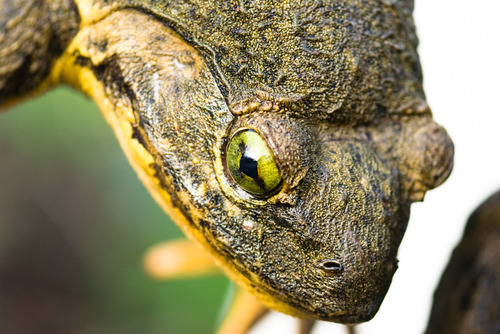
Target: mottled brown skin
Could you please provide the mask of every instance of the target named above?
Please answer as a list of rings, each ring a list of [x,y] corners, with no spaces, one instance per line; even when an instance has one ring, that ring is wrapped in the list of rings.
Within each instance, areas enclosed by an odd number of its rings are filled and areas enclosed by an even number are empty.
[[[45,55],[35,54],[48,65],[31,70],[37,92],[63,81],[94,97],[105,113],[148,188],[185,231],[208,249],[230,276],[270,307],[296,316],[346,323],[358,323],[371,319],[378,310],[397,267],[396,252],[405,231],[411,202],[422,200],[426,191],[443,183],[452,168],[453,144],[444,130],[434,122],[424,96],[412,14],[413,1],[195,1],[108,1],[76,0],[72,5],[59,1],[71,13],[70,28],[58,12],[31,12],[35,21],[49,14],[55,32],[36,39],[43,45],[63,36],[63,49],[48,49]],[[225,146],[232,133],[243,127],[254,129],[265,139],[273,152],[284,183],[280,191],[269,198],[253,197],[232,182],[225,168]],[[0,68],[0,102],[10,105],[27,93],[9,65],[14,61],[1,59]],[[23,66],[35,51],[24,45],[9,49],[13,38],[0,40],[0,53],[6,52]],[[35,33],[15,23],[11,27],[1,24],[2,33],[18,30],[28,36]],[[0,22],[8,22],[3,0]],[[19,8],[36,2],[13,1]]]
[[[455,249],[434,295],[434,301],[426,333],[500,333],[500,313],[499,309],[500,291],[500,192],[497,192],[485,201],[469,218],[462,240]]]

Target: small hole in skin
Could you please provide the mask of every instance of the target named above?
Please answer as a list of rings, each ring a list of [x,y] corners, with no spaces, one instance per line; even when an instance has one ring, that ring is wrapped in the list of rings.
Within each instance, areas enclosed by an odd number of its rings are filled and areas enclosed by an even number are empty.
[[[345,270],[344,269],[343,265],[337,261],[329,259],[325,259],[325,260],[318,261],[316,264],[317,267],[329,273],[341,273]]]

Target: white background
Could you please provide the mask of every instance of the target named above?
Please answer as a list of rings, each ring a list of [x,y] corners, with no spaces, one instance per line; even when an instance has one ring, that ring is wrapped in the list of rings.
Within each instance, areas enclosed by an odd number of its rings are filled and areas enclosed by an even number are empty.
[[[424,203],[413,204],[409,225],[399,252],[399,268],[394,277],[392,285],[379,312],[372,321],[357,327],[359,334],[388,333],[420,333],[424,331],[432,300],[432,294],[454,246],[460,240],[467,217],[481,202],[500,187],[500,101],[500,0],[416,0],[415,17],[420,43],[419,49],[424,75],[424,83],[428,101],[434,113],[435,120],[446,128],[455,143],[455,165],[452,175],[444,185],[428,193]],[[267,318],[265,323],[254,329],[252,333],[295,333],[295,320],[282,315],[274,315]],[[322,322],[313,333],[347,333],[342,326]]]

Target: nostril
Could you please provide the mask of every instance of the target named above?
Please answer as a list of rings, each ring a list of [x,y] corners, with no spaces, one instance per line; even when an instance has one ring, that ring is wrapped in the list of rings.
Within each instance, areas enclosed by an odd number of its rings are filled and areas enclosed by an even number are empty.
[[[329,259],[324,259],[326,260],[321,260],[316,263],[316,266],[321,269],[327,272],[332,273],[341,273],[345,270],[342,264],[335,260]]]

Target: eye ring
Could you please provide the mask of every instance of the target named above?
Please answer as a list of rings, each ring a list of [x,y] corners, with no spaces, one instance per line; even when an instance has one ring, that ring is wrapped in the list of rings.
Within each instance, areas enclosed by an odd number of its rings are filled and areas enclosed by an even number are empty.
[[[273,153],[264,139],[257,131],[247,128],[242,128],[233,133],[227,143],[225,150],[225,164],[228,176],[237,186],[250,195],[257,197],[269,197],[279,192],[283,184],[281,174],[274,158]]]

